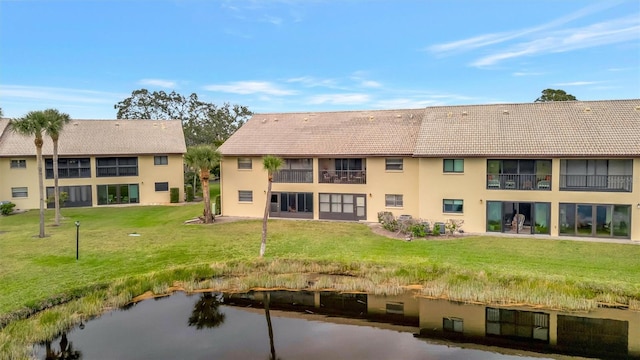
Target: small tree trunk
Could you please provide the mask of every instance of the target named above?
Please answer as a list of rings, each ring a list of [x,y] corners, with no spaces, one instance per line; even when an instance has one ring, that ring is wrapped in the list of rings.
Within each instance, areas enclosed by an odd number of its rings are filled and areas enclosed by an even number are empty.
[[[55,225],[58,226],[60,225],[60,198],[58,180],[58,139],[53,139],[53,167],[54,181],[55,215]]]
[[[260,259],[264,256],[266,250],[267,230],[267,223],[269,215],[269,210],[271,194],[272,182],[272,176],[273,175],[269,174],[268,184],[267,195],[264,213],[263,219],[262,234],[262,238],[260,252]]]
[[[43,173],[42,146],[42,140],[38,141],[36,138],[37,160],[38,175],[39,189],[39,201],[40,205],[39,209],[40,213],[39,235],[40,239],[45,237],[45,228],[44,224],[45,220],[45,211],[44,204],[45,206],[44,191]]]
[[[213,222],[213,218],[211,208],[210,196],[209,187],[209,173],[208,169],[201,169],[201,173],[200,177],[202,185],[203,196],[204,204],[204,222],[208,224]]]
[[[265,314],[267,322],[268,328],[269,339],[270,339],[271,360],[276,360],[276,355],[274,342],[273,329],[270,314],[270,308],[269,310],[270,302],[270,292],[266,292],[266,295],[264,303],[265,309]]]

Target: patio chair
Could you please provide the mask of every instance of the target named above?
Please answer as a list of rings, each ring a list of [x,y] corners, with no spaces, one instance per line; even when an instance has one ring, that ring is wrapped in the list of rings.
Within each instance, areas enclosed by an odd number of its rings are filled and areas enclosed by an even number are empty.
[[[488,176],[488,180],[487,187],[490,188],[500,188],[500,182],[498,179],[494,179],[492,174]]]
[[[513,219],[512,226],[512,228],[516,228],[518,232],[522,231],[525,219],[525,216],[522,214],[516,214]]]

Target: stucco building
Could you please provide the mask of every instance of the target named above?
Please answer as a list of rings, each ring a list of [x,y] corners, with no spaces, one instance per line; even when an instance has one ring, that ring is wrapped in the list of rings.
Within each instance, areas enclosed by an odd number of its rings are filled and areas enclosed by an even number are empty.
[[[580,236],[640,240],[640,99],[627,100],[559,102],[432,107],[420,109],[261,114],[256,114],[219,148],[223,156],[221,167],[222,215],[261,217],[266,203],[267,174],[262,167],[261,157],[268,154],[283,157],[286,165],[275,175],[270,205],[270,217],[377,221],[378,211],[389,211],[397,215],[409,215],[432,222],[443,222],[449,219],[464,220],[464,231],[482,233],[486,232]]]
[[[179,200],[184,198],[183,155],[186,149],[181,122],[176,120],[72,120],[61,132],[59,140],[59,190],[68,194],[64,207],[124,204],[166,204],[170,202],[170,188],[178,188],[180,192]],[[38,174],[34,138],[16,134],[10,128],[8,119],[0,119],[0,200],[12,201],[20,209],[39,209]],[[44,179],[47,197],[53,194],[53,148],[51,139],[43,135]]]

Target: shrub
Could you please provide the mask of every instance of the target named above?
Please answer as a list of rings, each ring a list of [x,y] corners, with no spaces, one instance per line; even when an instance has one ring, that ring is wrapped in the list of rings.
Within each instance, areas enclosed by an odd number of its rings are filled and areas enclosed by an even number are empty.
[[[387,211],[381,211],[377,213],[378,217],[378,222],[380,223],[384,223],[385,221],[389,221],[394,219],[394,217],[392,213]]]
[[[217,195],[215,199],[215,214],[213,215],[220,215],[221,213],[221,199],[220,195]]]
[[[194,198],[194,190],[193,186],[189,184],[185,186],[186,201],[189,202],[193,202]]]
[[[431,233],[434,236],[439,236],[441,231],[441,224],[439,223],[435,223]]]
[[[170,202],[173,203],[178,203],[179,201],[179,188],[172,187],[171,189],[170,187]]]
[[[429,230],[429,226],[428,223],[421,222],[423,223],[416,223],[412,224],[409,228],[409,232],[413,234],[414,237],[426,237],[427,234]]]
[[[13,211],[13,210],[16,205],[16,204],[9,202],[5,202],[7,203],[2,203],[0,206],[0,214],[5,215],[10,215]]]
[[[460,220],[448,219],[445,225],[446,232],[450,235],[452,235],[456,232],[461,232],[462,225],[464,222],[464,220]]]

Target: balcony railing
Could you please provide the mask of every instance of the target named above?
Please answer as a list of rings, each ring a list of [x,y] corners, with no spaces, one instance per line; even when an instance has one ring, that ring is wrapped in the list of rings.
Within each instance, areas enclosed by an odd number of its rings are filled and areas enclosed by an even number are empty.
[[[632,192],[633,175],[560,175],[560,190],[573,191],[591,191],[614,192]]]
[[[323,170],[319,175],[319,183],[336,183],[359,184],[366,184],[366,170],[345,170],[329,171]]]
[[[487,176],[487,189],[525,190],[544,190],[548,191],[551,190],[551,174],[489,174]]]
[[[275,173],[274,172],[273,182],[278,183],[313,183],[313,170],[309,169],[282,169]]]

